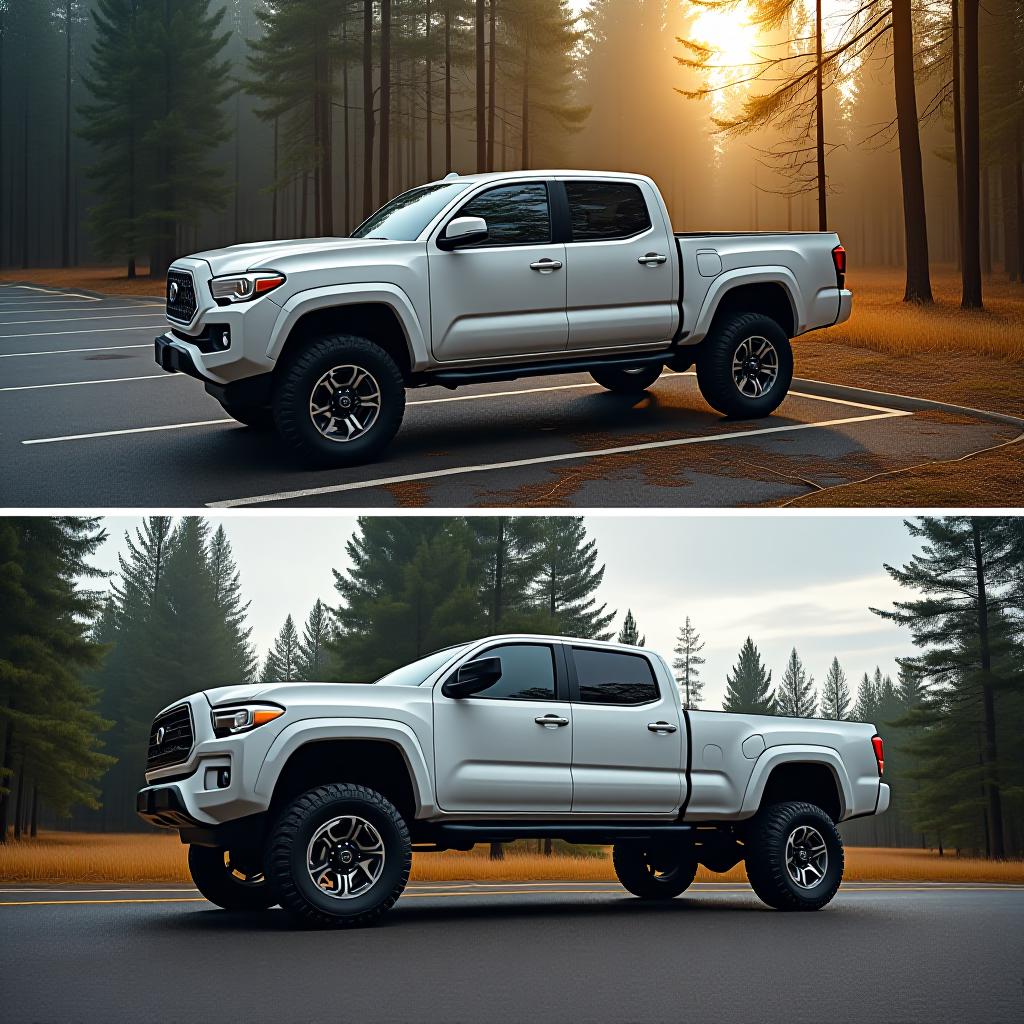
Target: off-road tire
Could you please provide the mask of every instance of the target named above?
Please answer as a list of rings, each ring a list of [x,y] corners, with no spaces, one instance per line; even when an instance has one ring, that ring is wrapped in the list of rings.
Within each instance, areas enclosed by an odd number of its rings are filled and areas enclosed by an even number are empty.
[[[354,335],[336,334],[308,341],[276,371],[272,402],[273,416],[279,433],[285,442],[309,461],[320,465],[345,466],[370,461],[386,448],[400,427],[405,412],[405,384],[399,367],[387,352],[369,339]],[[310,413],[310,399],[317,382],[333,367],[346,365],[360,366],[371,374],[380,389],[380,409],[376,420],[365,434],[350,441],[331,441],[316,428]]]
[[[620,841],[613,846],[613,864],[620,883],[633,895],[646,900],[665,900],[675,898],[692,885],[697,869],[697,858],[693,845],[684,842],[661,844],[647,844],[636,841]]]
[[[701,343],[696,365],[698,385],[704,398],[714,409],[728,417],[736,419],[762,418],[772,413],[784,400],[792,382],[793,370],[792,348],[786,333],[776,321],[762,314],[746,313],[727,317],[715,325],[711,334]],[[733,374],[733,359],[742,343],[753,337],[765,338],[778,354],[777,374],[765,392],[757,398],[742,394]]]
[[[275,425],[273,411],[269,405],[258,405],[243,403],[227,400],[220,400],[221,406],[228,415],[243,425],[259,430],[273,429]]]
[[[411,867],[411,842],[408,827],[398,810],[378,792],[360,785],[333,783],[317,787],[299,796],[280,815],[268,839],[265,861],[268,881],[277,902],[301,926],[317,928],[363,927],[376,923],[401,895],[407,883]],[[316,830],[332,818],[344,815],[356,815],[371,823],[384,842],[385,860],[381,875],[368,891],[351,899],[337,899],[319,889],[314,883],[307,868],[307,849]]]
[[[778,910],[797,911],[819,910],[831,901],[840,886],[844,867],[844,854],[842,840],[834,822],[826,812],[816,805],[805,802],[785,802],[766,806],[752,819],[745,839],[747,876],[753,890],[764,903]],[[824,877],[811,888],[801,888],[790,876],[786,863],[786,843],[795,828],[805,824],[811,826],[819,832],[825,843],[828,859]]]
[[[208,847],[190,845],[188,855],[189,870],[197,889],[206,899],[225,910],[250,912],[266,910],[277,901],[265,880],[251,882],[242,881],[232,873],[225,861],[225,850]]]
[[[611,392],[621,394],[639,394],[651,387],[661,375],[663,367],[660,365],[651,367],[642,366],[634,369],[613,367],[603,367],[594,369],[591,374],[595,382]]]

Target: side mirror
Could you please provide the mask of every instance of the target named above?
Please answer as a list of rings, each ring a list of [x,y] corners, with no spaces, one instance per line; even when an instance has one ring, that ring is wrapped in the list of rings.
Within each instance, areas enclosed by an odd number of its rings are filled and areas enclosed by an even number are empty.
[[[451,251],[459,247],[474,245],[486,240],[488,236],[488,227],[485,219],[480,217],[458,217],[451,221],[446,228],[443,235],[437,239],[436,245],[444,251]]]
[[[442,687],[442,694],[447,697],[458,699],[468,697],[487,689],[499,680],[502,674],[501,658],[496,657],[475,660],[462,666],[454,677],[446,681]]]

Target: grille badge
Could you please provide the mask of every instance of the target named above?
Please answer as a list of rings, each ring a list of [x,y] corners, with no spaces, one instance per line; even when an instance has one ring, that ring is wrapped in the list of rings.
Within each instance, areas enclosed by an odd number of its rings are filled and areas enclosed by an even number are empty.
[[[170,281],[168,289],[168,298],[169,302],[173,303],[177,301],[179,292],[179,284],[175,281]]]
[[[161,745],[163,743],[166,733],[165,727],[162,726],[157,729],[155,737],[155,741],[157,745]]]

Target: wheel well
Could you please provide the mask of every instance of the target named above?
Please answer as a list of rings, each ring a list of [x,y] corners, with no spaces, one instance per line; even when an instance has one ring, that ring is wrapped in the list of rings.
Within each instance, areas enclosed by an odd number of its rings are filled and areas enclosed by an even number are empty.
[[[271,803],[272,817],[293,798],[319,785],[341,782],[360,784],[379,792],[394,804],[408,823],[415,818],[416,802],[410,772],[402,753],[396,744],[378,740],[322,740],[308,742],[290,756],[276,783]]]
[[[786,289],[780,283],[752,283],[737,286],[728,290],[720,299],[713,318],[710,333],[720,320],[728,316],[745,313],[757,313],[765,315],[776,321],[789,337],[793,337],[795,330],[793,309]]]
[[[777,766],[771,771],[761,798],[761,807],[774,803],[793,801],[805,801],[820,807],[837,823],[842,813],[842,803],[836,778],[831,769],[826,764],[800,763],[789,763]]]
[[[303,315],[292,328],[279,357],[279,364],[289,352],[297,347],[306,339],[341,333],[358,335],[378,345],[395,360],[404,378],[408,380],[411,374],[411,361],[407,339],[399,318],[392,308],[382,303],[362,303],[329,307],[313,310]]]

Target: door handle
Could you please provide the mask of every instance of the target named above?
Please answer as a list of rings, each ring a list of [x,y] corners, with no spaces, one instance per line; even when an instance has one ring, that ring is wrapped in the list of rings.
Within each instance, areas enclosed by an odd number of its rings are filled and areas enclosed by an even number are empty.
[[[657,266],[667,262],[667,256],[665,255],[652,252],[638,258],[638,263],[651,267]]]
[[[562,268],[563,262],[546,258],[530,264],[531,269],[546,274]]]
[[[663,721],[655,722],[647,724],[648,730],[655,733],[672,733],[676,732],[678,728],[676,725]]]
[[[539,725],[549,728],[561,727],[569,725],[569,719],[567,718],[552,714],[542,716],[535,717],[535,722]]]

